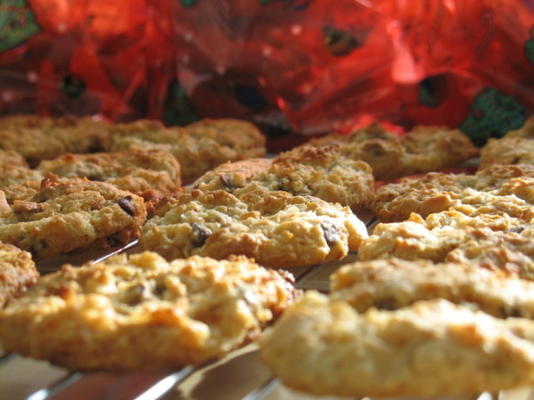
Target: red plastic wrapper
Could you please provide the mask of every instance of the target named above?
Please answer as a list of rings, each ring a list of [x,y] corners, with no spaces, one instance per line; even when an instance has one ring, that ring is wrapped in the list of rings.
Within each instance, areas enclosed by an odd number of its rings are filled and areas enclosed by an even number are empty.
[[[350,130],[376,120],[389,122],[408,129],[417,124],[435,124],[459,127],[481,145],[490,136],[498,136],[521,125],[534,108],[534,0],[217,0],[114,0],[0,0],[0,113],[33,112],[44,114],[99,114],[114,120],[129,120],[141,117],[161,118],[170,123],[184,124],[201,117],[236,117],[252,120],[274,134],[291,130],[305,134]]]

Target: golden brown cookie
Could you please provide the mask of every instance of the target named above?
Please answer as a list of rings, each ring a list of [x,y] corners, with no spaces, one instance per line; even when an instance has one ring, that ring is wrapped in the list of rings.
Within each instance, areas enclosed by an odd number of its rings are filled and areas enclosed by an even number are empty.
[[[109,131],[109,124],[89,117],[80,118],[72,117],[50,118],[30,116],[13,116],[0,119],[0,149],[16,151],[22,155],[32,166],[41,160],[54,158],[64,153],[87,153],[101,151],[108,147]]]
[[[525,122],[523,127],[517,130],[508,132],[505,136],[499,139],[490,139],[486,145],[481,149],[480,156],[480,168],[484,168],[494,164],[534,164],[534,117],[532,117]]]
[[[79,179],[66,180],[44,179],[39,188],[31,188],[25,193],[26,197],[17,199],[6,198],[4,192],[0,191],[0,241],[13,244],[22,249],[29,251],[37,258],[51,257],[87,246],[97,241],[104,241],[109,244],[126,243],[131,239],[138,236],[141,225],[146,221],[146,211],[143,199],[129,192],[120,190],[110,184],[102,182],[95,182]]]
[[[371,169],[365,162],[348,158],[341,153],[338,146],[326,146],[320,147],[302,146],[281,154],[272,160],[264,159],[252,159],[224,165],[206,174],[194,183],[192,187],[204,190],[212,190],[219,189],[231,191],[241,188],[252,182],[270,191],[281,190],[297,195],[311,195],[326,201],[348,206],[355,210],[365,208],[369,206],[374,195],[374,181]]]
[[[425,220],[413,213],[409,220],[397,223],[378,224],[370,237],[361,243],[358,253],[358,259],[364,261],[379,259],[400,258],[407,260],[427,259],[436,262],[459,262],[475,264],[489,269],[502,270],[517,274],[526,279],[534,279],[534,220],[526,222],[517,219],[488,215],[482,215],[471,217],[461,213],[451,211],[432,214]]]
[[[467,395],[531,385],[534,381],[534,321],[527,319],[499,319],[488,314],[442,300],[420,301],[411,306],[392,311],[385,311],[372,308],[361,315],[346,302],[332,299],[315,292],[309,292],[288,309],[272,329],[266,332],[261,342],[261,357],[276,377],[289,387],[312,394],[354,397],[395,397],[399,396],[432,397]]]
[[[494,196],[514,195],[530,204],[534,204],[534,167],[527,165],[497,165],[479,171],[474,175],[460,174],[429,173],[416,178],[403,178],[400,182],[385,185],[378,189],[373,202],[372,209],[382,221],[400,221],[405,219],[413,212],[417,213],[424,217],[432,213],[442,211],[466,203],[475,204],[476,191],[483,192],[478,194],[481,204],[486,204],[494,200]]]
[[[233,162],[227,162],[218,166],[212,170],[207,172],[199,178],[191,185],[193,189],[197,189],[206,191],[215,190],[222,190],[231,191],[245,186],[250,182],[254,180],[261,174],[267,171],[273,162],[273,159],[263,158],[252,158]]]
[[[40,172],[30,169],[24,158],[20,154],[10,150],[5,151],[0,149],[0,191],[7,186],[16,185],[28,181],[37,180],[41,180],[45,177]]]
[[[37,281],[39,274],[29,253],[9,244],[0,243],[0,309],[12,298],[16,297],[24,293],[26,289]]]
[[[484,268],[468,260],[464,263],[443,263],[435,264],[426,260],[410,261],[392,258],[393,259],[358,262],[344,265],[330,277],[331,299],[348,302],[357,312],[364,312],[373,307],[385,310],[393,310],[410,306],[418,301],[442,298],[454,303],[469,306],[499,318],[518,317],[534,319],[534,282],[518,278],[515,274],[509,274],[503,271]]]
[[[113,127],[110,149],[111,151],[134,150],[156,150],[169,152],[174,155],[181,167],[182,179],[183,183],[191,183],[204,173],[225,162],[263,156],[265,152],[265,139],[254,125],[244,121],[228,119],[206,120],[200,121],[183,128],[166,128],[160,123],[156,121],[139,121],[129,124],[118,124]]]
[[[199,257],[167,262],[155,253],[145,252],[129,256],[117,256],[95,265],[87,264],[80,267],[64,266],[60,271],[43,277],[25,296],[10,303],[0,314],[0,339],[5,349],[22,355],[46,360],[69,369],[87,371],[170,370],[218,358],[256,337],[264,325],[283,311],[292,300],[295,294],[290,274],[265,269],[243,257],[222,261]]]
[[[365,161],[371,166],[375,178],[379,180],[387,180],[414,174],[437,170],[446,167],[455,166],[477,155],[478,151],[466,136],[459,131],[436,127],[417,127],[402,137],[388,132],[379,125],[372,125],[345,136],[338,134],[334,134],[321,138],[311,140],[308,144],[314,146],[321,146],[333,144],[339,145],[343,153],[352,159]]]
[[[250,185],[234,194],[223,191],[205,192],[194,190],[168,202],[156,210],[155,216],[144,225],[140,243],[144,249],[158,252],[169,259],[199,255],[222,259],[232,254],[245,255],[253,258],[262,265],[273,267],[287,267],[311,265],[325,261],[341,259],[351,250],[356,250],[363,238],[367,237],[366,227],[349,209],[309,196],[296,196],[280,191],[266,191],[262,188]]]
[[[53,160],[41,162],[37,168],[43,175],[52,174],[62,178],[86,178],[91,181],[101,181],[110,183],[120,189],[132,192],[138,195],[142,195],[148,191],[155,191],[163,195],[175,192],[181,187],[180,174],[180,167],[174,157],[169,153],[158,151],[137,151],[133,150],[113,153],[77,154],[65,154]]]

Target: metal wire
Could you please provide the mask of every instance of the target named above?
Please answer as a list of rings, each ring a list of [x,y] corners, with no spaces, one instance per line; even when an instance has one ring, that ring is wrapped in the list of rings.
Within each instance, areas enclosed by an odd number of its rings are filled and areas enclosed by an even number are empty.
[[[278,382],[277,378],[271,377],[260,387],[259,388],[254,390],[245,396],[242,400],[263,400],[274,388]]]
[[[122,247],[111,252],[94,260],[91,261],[91,264],[95,264],[106,260],[115,255],[119,254],[128,250],[138,245],[139,241],[140,240],[136,239]]]
[[[26,398],[26,400],[43,400],[53,396],[81,378],[83,373],[75,372],[69,374],[62,378],[58,380],[46,388],[38,390]]]
[[[184,368],[177,372],[169,375],[159,381],[144,392],[133,399],[134,400],[155,400],[159,399],[167,393],[174,387],[185,379],[193,373],[197,368],[190,366]]]

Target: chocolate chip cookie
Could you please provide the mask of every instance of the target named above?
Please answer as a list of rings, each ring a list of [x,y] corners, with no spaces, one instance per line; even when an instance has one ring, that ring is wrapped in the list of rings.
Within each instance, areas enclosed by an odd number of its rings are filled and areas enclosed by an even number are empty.
[[[146,252],[129,256],[117,256],[95,265],[89,264],[78,267],[67,265],[57,272],[45,276],[23,297],[12,302],[0,312],[0,339],[6,351],[16,352],[22,355],[47,360],[54,364],[78,371],[93,371],[170,370],[218,358],[256,337],[264,325],[282,312],[293,299],[295,292],[290,274],[262,268],[252,261],[243,257],[222,261],[199,257],[167,262],[155,253]]]
[[[309,196],[295,196],[283,191],[266,191],[260,186],[249,185],[233,194],[223,191],[194,191],[183,194],[161,206],[143,228],[140,244],[144,249],[156,251],[168,259],[198,255],[221,259],[233,254],[245,255],[253,258],[262,265],[273,267],[287,267],[311,265],[325,261],[341,259],[351,250],[356,250],[363,238],[367,237],[366,227],[349,209]]]
[[[22,249],[29,251],[37,258],[51,257],[87,246],[98,241],[110,244],[125,243],[139,234],[140,228],[147,217],[143,199],[129,192],[120,190],[105,182],[93,182],[81,179],[63,180],[50,178],[43,180],[39,187],[28,187],[23,197],[19,194],[17,199],[6,197],[5,193],[0,190],[0,241],[13,244]]]
[[[321,146],[333,144],[339,145],[344,153],[350,158],[367,162],[372,168],[375,178],[379,180],[389,180],[408,175],[438,170],[445,167],[455,166],[477,155],[478,151],[470,141],[461,131],[438,127],[417,127],[406,135],[400,136],[390,133],[378,125],[372,125],[347,135],[343,135],[335,133],[322,138],[311,140],[308,144],[314,146]]]
[[[0,243],[0,309],[11,299],[24,293],[26,289],[37,281],[39,274],[29,253],[9,244]]]
[[[129,124],[118,124],[113,127],[109,151],[136,150],[145,150],[149,149],[169,152],[174,155],[181,167],[182,179],[183,183],[190,183],[207,171],[227,161],[232,161],[255,157],[262,157],[265,153],[265,139],[261,134],[258,129],[248,122],[229,119],[222,119],[218,120],[205,120],[197,122],[183,128],[166,128],[160,123],[156,121],[139,121]]]

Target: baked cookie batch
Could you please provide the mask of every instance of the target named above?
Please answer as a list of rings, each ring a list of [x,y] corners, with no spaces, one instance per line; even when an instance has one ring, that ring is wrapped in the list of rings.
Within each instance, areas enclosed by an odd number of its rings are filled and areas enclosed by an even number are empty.
[[[265,326],[282,315],[260,340],[262,358],[275,375],[290,387],[314,394],[342,396],[426,396],[472,394],[534,383],[534,296],[534,169],[530,149],[533,137],[533,120],[501,139],[490,141],[481,152],[481,166],[475,174],[449,174],[431,171],[459,165],[479,152],[461,132],[437,127],[419,127],[403,136],[394,135],[375,124],[346,136],[332,134],[270,158],[265,157],[265,139],[251,123],[234,120],[204,120],[185,127],[168,128],[153,120],[115,125],[89,118],[46,118],[15,116],[0,119],[0,306],[0,341],[5,350],[44,359],[73,370],[170,370],[215,359],[257,337]],[[289,273],[282,269],[340,260],[356,250],[360,261],[340,268],[331,278],[330,295],[309,292],[301,297]],[[137,254],[116,256],[98,264],[69,265],[40,278],[32,258],[37,261],[103,246],[113,248],[139,238]],[[381,219],[370,235],[356,214],[370,209]],[[403,179],[376,188],[375,180]],[[401,177],[429,172],[415,179]]]

